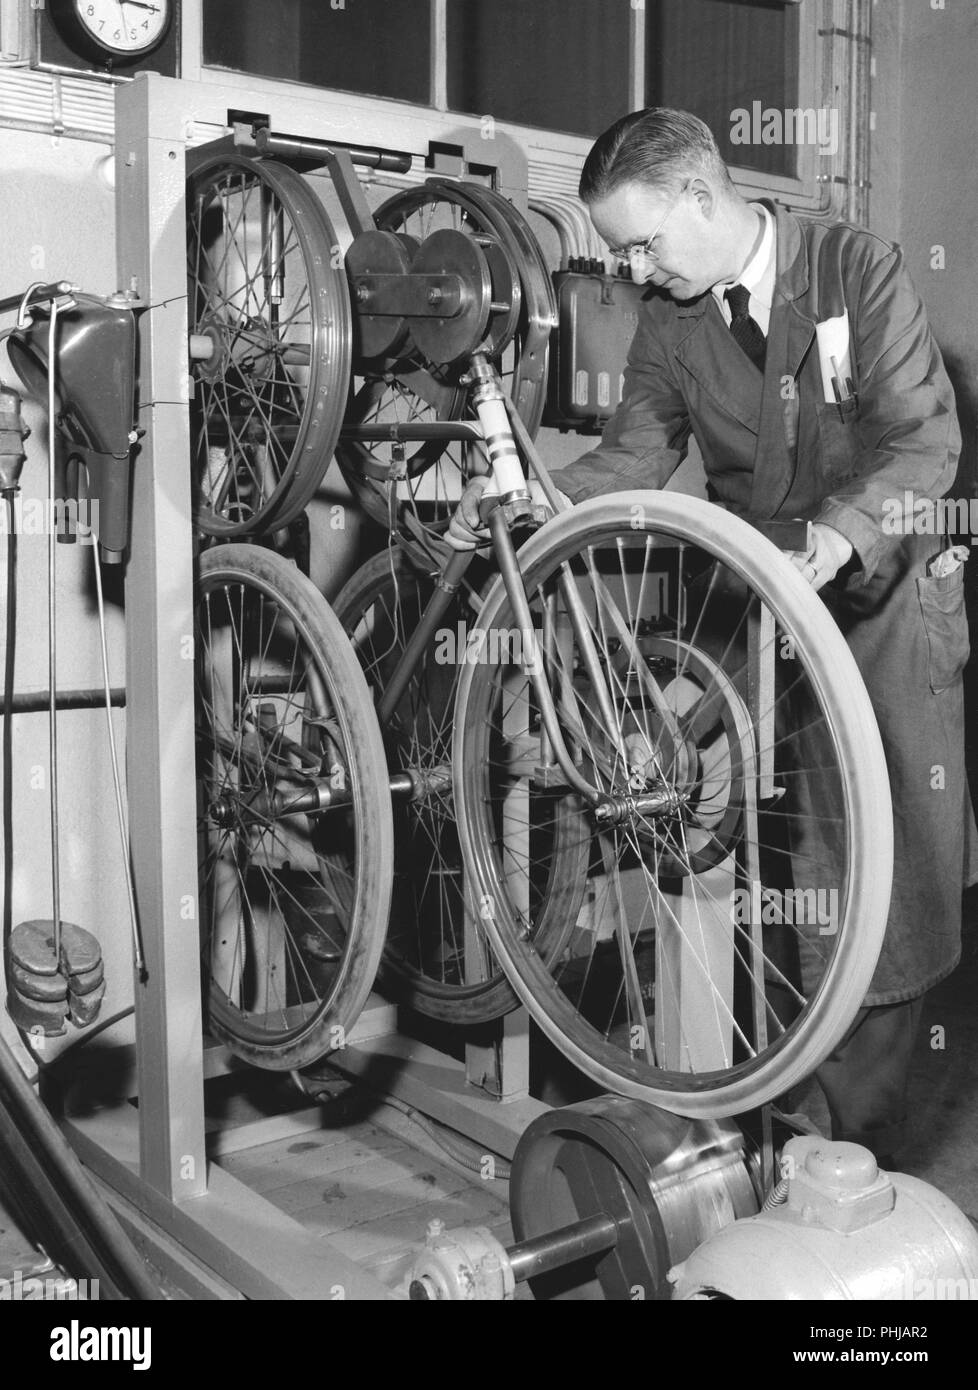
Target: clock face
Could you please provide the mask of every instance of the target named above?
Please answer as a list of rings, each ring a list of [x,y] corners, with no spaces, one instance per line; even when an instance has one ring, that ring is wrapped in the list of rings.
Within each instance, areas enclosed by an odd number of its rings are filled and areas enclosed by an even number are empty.
[[[83,38],[102,54],[123,59],[139,57],[156,47],[165,36],[171,19],[171,0],[72,0],[72,16]]]

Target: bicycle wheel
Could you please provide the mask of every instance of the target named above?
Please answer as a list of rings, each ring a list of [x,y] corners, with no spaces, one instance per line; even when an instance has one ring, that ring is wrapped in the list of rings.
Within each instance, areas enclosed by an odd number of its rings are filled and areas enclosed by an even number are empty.
[[[350,380],[352,333],[348,286],[342,265],[337,263],[335,234],[322,204],[297,173],[277,163],[228,152],[192,160],[188,186],[188,311],[195,392],[190,409],[195,522],[203,533],[227,538],[277,530],[296,518],[313,496],[331,459],[343,418]]]
[[[390,898],[393,837],[384,753],[363,676],[342,627],[312,583],[274,552],[250,545],[225,545],[201,556],[195,607],[195,660],[200,907],[205,995],[210,1030],[240,1056],[264,1069],[285,1070],[308,1064],[343,1044],[372,987],[382,950]]]
[[[392,780],[407,774],[412,791],[395,799],[394,883],[390,919],[379,982],[388,993],[426,1016],[469,1026],[490,1021],[514,1009],[519,1002],[487,946],[478,916],[471,913],[467,940],[465,879],[455,817],[450,755],[455,695],[462,664],[479,654],[467,643],[481,601],[472,587],[461,589],[420,658],[406,689],[382,731]],[[379,700],[435,588],[435,578],[418,572],[399,550],[376,554],[354,575],[335,600],[335,613],[349,634],[375,698]],[[534,860],[526,859],[527,914],[540,938],[555,942],[566,921],[574,921],[584,890],[589,839],[577,797],[563,797],[543,814],[539,797],[525,807]]]
[[[489,352],[532,437],[537,432],[545,405],[549,335],[557,316],[550,276],[530,227],[506,199],[479,185],[432,178],[423,186],[396,194],[375,213],[377,228],[397,234],[405,245],[414,249],[434,232],[447,229],[465,232],[476,240],[488,259],[492,283],[494,341]],[[393,463],[389,441],[373,443],[344,439],[337,450],[337,459],[350,487],[369,516],[387,530],[399,529],[413,558],[423,566],[431,556],[443,554],[438,543],[467,477],[474,471],[486,471],[482,443],[430,440],[405,445],[403,463]],[[464,376],[468,362],[438,365],[413,348],[405,356],[357,363],[347,419],[348,425],[432,424],[471,416]]]
[[[527,673],[482,665],[462,670],[452,757],[464,865],[479,896],[487,936],[516,991],[546,1035],[601,1086],[690,1116],[729,1117],[762,1104],[807,1076],[838,1041],[867,992],[885,929],[892,862],[892,823],[885,764],[875,719],[852,656],[829,613],[785,558],[746,523],[703,501],[669,494],[634,492],[592,500],[552,520],[519,552],[527,593],[558,718],[577,773],[590,788],[590,913],[582,913],[557,956],[539,952],[505,876],[504,807],[513,794],[531,792],[544,758],[516,757],[504,721],[521,705],[532,722],[536,701]],[[498,583],[482,605],[480,628],[505,629],[514,623],[505,591]]]

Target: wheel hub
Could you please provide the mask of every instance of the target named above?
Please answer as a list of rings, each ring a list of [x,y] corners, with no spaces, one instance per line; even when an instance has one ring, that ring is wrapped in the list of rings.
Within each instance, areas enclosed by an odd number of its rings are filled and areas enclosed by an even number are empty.
[[[660,781],[644,793],[633,795],[629,793],[606,794],[595,804],[594,815],[599,824],[643,823],[651,819],[676,816],[681,812],[688,799],[688,793],[679,791],[674,785]]]

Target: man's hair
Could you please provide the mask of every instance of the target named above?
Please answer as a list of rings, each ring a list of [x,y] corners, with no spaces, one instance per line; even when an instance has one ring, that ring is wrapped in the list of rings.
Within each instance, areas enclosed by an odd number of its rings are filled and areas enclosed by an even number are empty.
[[[598,138],[588,154],[581,175],[579,193],[585,203],[604,199],[625,183],[638,182],[659,187],[675,195],[687,179],[697,175],[711,176],[724,187],[733,186],[727,168],[719,153],[715,139],[709,127],[695,115],[681,110],[653,107],[629,114],[616,122]]]

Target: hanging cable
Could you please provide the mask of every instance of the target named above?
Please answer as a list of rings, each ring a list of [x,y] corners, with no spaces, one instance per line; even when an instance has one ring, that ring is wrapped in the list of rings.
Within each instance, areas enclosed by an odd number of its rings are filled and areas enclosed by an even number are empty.
[[[51,511],[48,530],[48,617],[49,753],[50,766],[49,785],[51,832],[54,953],[57,961],[62,957],[62,933],[60,887],[56,691],[56,563],[54,501],[56,494],[55,458],[56,454],[56,398],[55,385],[56,331],[58,316],[58,299],[51,299],[48,338],[48,496]],[[26,304],[29,290],[23,299]]]

